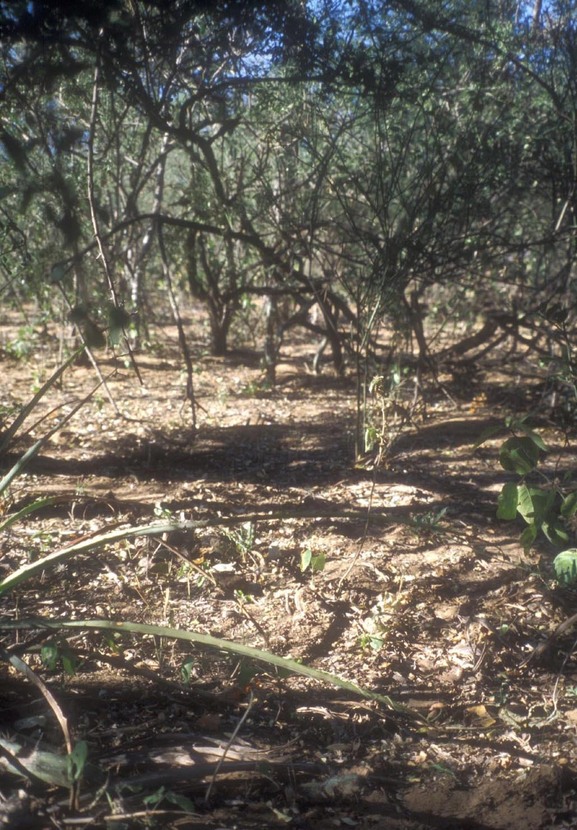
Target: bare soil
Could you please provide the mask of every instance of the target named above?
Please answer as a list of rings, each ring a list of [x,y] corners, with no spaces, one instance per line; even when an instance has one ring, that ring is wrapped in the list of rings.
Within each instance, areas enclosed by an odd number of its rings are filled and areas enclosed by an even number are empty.
[[[507,475],[498,464],[498,437],[474,449],[483,430],[531,402],[522,360],[507,372],[501,357],[488,358],[477,373],[426,384],[424,413],[400,430],[383,465],[371,470],[354,464],[356,389],[354,379],[309,374],[307,344],[296,340],[286,347],[274,390],[263,389],[258,355],[246,351],[218,359],[196,353],[197,434],[192,431],[174,332],[166,345],[137,357],[144,384],[110,356],[100,363],[114,407],[103,388],[59,431],[13,486],[4,508],[6,514],[38,497],[57,496],[52,505],[13,526],[0,537],[0,575],[86,534],[165,516],[189,519],[239,517],[236,527],[210,527],[162,539],[135,539],[79,556],[35,578],[1,600],[0,616],[13,620],[30,617],[119,619],[195,630],[295,658],[391,698],[396,708],[300,677],[284,677],[268,668],[182,642],[129,636],[115,642],[92,630],[66,637],[74,674],[42,664],[39,652],[49,633],[3,630],[4,652],[21,653],[56,697],[76,738],[88,741],[91,765],[108,776],[109,798],[88,776],[74,810],[64,789],[24,783],[10,772],[0,774],[4,827],[54,827],[305,828],[532,830],[577,826],[577,668],[574,632],[567,630],[540,656],[534,652],[577,607],[577,600],[555,586],[551,564],[555,552],[543,542],[526,554],[517,540],[522,527],[495,519],[496,498]],[[62,734],[41,692],[5,663],[0,698],[2,734],[25,736],[31,745],[63,747]],[[1,403],[6,408],[27,401],[54,364],[53,354],[26,363],[3,356]],[[92,367],[72,367],[42,409],[79,400],[98,382]],[[552,476],[575,470],[575,450],[567,436],[544,419],[537,426],[552,450],[548,462]],[[2,463],[5,470],[46,427],[45,421]],[[307,549],[322,569],[302,568]]]

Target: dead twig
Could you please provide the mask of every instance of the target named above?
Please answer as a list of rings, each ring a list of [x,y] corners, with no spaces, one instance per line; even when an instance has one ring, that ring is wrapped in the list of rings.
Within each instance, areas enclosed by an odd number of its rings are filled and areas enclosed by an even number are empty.
[[[216,766],[205,796],[205,805],[209,802],[210,796],[215,785],[217,776],[225,760],[227,754],[234,742],[242,726],[248,717],[254,703],[254,696],[251,690],[247,707],[229,739],[224,749],[223,753]]]

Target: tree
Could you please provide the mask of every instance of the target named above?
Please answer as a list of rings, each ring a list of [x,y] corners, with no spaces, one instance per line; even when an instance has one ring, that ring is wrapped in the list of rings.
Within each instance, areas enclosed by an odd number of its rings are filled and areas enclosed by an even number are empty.
[[[96,4],[0,4],[0,30],[3,34],[0,141],[10,172],[4,218],[5,233],[14,241],[22,227],[17,210],[27,210],[26,251],[36,259],[36,285],[48,269],[72,306],[112,333],[127,327],[131,311],[143,314],[148,293],[160,283],[178,321],[177,293],[183,284],[207,306],[211,323],[211,350],[223,354],[243,296],[268,296],[270,309],[283,296],[297,302],[290,321],[308,324],[306,311],[316,301],[338,367],[344,351],[371,347],[374,329],[385,317],[413,330],[422,361],[429,360],[423,298],[440,288],[515,312],[525,306],[525,317],[556,288],[568,289],[575,245],[575,65],[573,1],[558,0],[544,9],[501,0],[489,3],[426,3],[415,0],[304,3],[180,2],[169,5],[149,0],[128,4],[102,1]],[[46,221],[59,230],[57,246],[41,234]],[[269,328],[271,362],[275,360],[273,329]],[[347,321],[348,340],[339,329],[339,317]]]

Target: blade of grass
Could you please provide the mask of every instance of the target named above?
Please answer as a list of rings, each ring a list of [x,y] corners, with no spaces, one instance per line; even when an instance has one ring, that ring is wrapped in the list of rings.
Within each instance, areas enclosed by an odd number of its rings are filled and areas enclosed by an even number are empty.
[[[30,461],[38,452],[48,439],[65,425],[92,396],[102,384],[98,383],[84,398],[75,405],[71,411],[67,414],[51,429],[28,449],[24,454],[0,481],[0,495],[9,487],[12,482],[23,470]]]
[[[0,596],[14,588],[18,585],[49,567],[57,564],[79,553],[87,552],[95,548],[131,537],[161,535],[179,528],[183,523],[155,523],[150,525],[139,527],[134,526],[105,533],[99,533],[83,538],[79,542],[72,543],[49,554],[34,562],[24,565],[13,572],[0,582]]]
[[[0,596],[48,567],[62,562],[78,553],[82,553],[106,544],[112,544],[130,537],[161,536],[165,533],[202,529],[209,527],[223,527],[232,526],[252,521],[275,521],[307,515],[326,515],[317,510],[305,512],[299,510],[292,512],[286,511],[278,513],[241,515],[232,517],[219,517],[208,519],[165,522],[139,526],[132,526],[103,533],[97,533],[59,549],[34,562],[24,565],[0,581]],[[364,518],[366,514],[338,510],[325,514],[354,519]],[[388,522],[388,517],[384,516],[382,520]]]
[[[52,710],[62,730],[68,754],[72,753],[72,741],[67,720],[60,706],[54,696],[41,678],[17,655],[8,653],[5,649],[0,648],[0,658],[11,665],[14,669],[24,675],[28,681],[37,687]]]
[[[8,515],[6,519],[0,523],[0,533],[27,516],[46,507],[57,504],[62,501],[62,496],[51,496],[35,500],[15,513]]]
[[[98,630],[119,633],[130,633],[145,636],[182,640],[229,653],[274,666],[286,672],[310,678],[323,683],[336,686],[353,694],[358,697],[378,702],[397,712],[402,712],[416,719],[422,720],[417,713],[408,707],[393,701],[391,697],[370,691],[330,673],[308,666],[290,658],[285,658],[263,650],[193,631],[187,631],[161,626],[120,621],[102,620],[71,620],[34,617],[20,620],[0,619],[0,629],[45,628],[52,630]]]
[[[50,377],[42,386],[26,405],[24,405],[19,413],[3,435],[0,441],[0,456],[13,438],[18,429],[49,389],[54,386],[64,372],[74,361],[83,350],[84,346],[74,352]]]

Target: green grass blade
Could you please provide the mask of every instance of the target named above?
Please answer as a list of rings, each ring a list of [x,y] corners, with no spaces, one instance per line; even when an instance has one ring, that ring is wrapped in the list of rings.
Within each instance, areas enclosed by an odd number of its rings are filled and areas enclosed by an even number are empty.
[[[83,350],[84,346],[74,352],[50,377],[36,393],[27,404],[23,406],[21,410],[4,434],[0,442],[0,456],[3,453],[13,438],[18,429],[49,389],[54,386],[64,372]]]
[[[155,523],[155,524],[139,527],[130,527],[105,533],[94,535],[59,549],[31,563],[24,565],[13,572],[0,582],[0,596],[49,567],[56,565],[78,554],[134,536],[160,535],[175,529],[176,525],[169,523]]]
[[[0,482],[0,495],[4,492],[14,479],[22,472],[25,467],[52,435],[62,428],[82,407],[88,401],[101,385],[101,381],[80,401],[50,430],[30,447],[9,471]]]
[[[0,532],[5,530],[22,519],[31,514],[46,507],[59,503],[61,500],[61,496],[51,496],[49,497],[41,498],[34,501],[24,507],[15,513],[10,514],[4,521],[0,522]]]
[[[12,482],[22,471],[30,460],[35,456],[42,446],[46,438],[41,438],[32,445],[0,481],[0,495],[9,487]]]
[[[323,683],[339,687],[359,697],[380,702],[392,710],[405,712],[413,717],[417,717],[416,713],[411,709],[393,701],[388,695],[382,695],[363,688],[328,672],[310,667],[290,658],[284,658],[272,653],[205,634],[161,626],[120,621],[100,620],[66,620],[35,618],[17,620],[0,620],[0,630],[4,628],[46,628],[52,630],[98,630],[117,633],[125,632],[138,635],[182,640],[239,656],[277,667],[286,672],[310,678]]]

